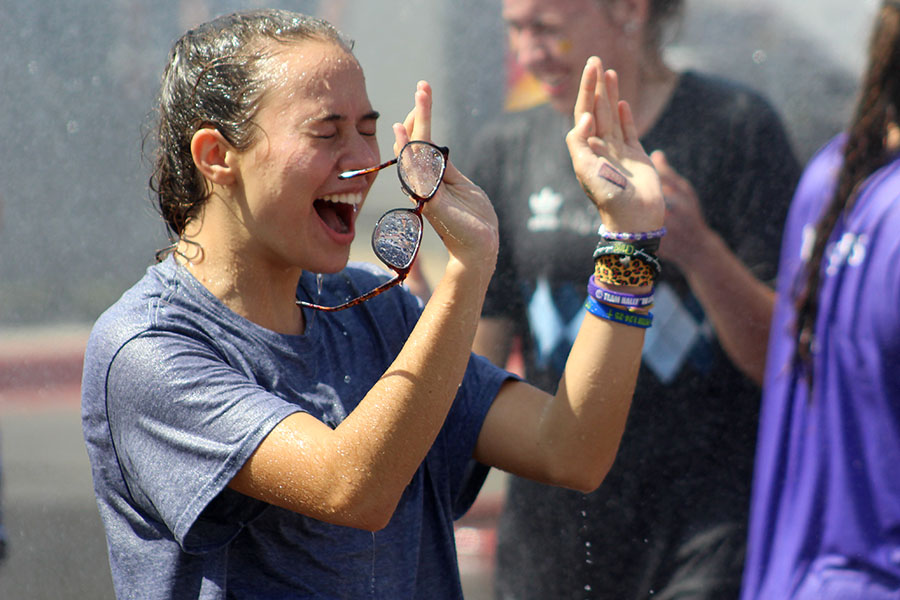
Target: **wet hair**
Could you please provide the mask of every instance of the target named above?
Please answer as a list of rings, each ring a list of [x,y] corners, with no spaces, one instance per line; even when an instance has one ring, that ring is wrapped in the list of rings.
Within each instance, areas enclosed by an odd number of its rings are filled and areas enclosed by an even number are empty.
[[[352,42],[346,39],[328,22],[302,14],[279,10],[259,10],[235,13],[220,17],[187,32],[175,43],[169,54],[158,97],[154,165],[150,186],[156,197],[156,205],[174,242],[182,235],[186,225],[209,197],[207,183],[194,164],[190,147],[193,134],[203,127],[215,127],[227,141],[239,150],[248,148],[257,137],[253,120],[268,84],[262,64],[278,50],[277,45],[314,40],[333,42],[352,53]]]
[[[795,359],[803,369],[809,385],[812,381],[812,356],[815,346],[815,328],[819,307],[819,295],[824,257],[831,236],[840,218],[852,209],[860,188],[870,175],[890,161],[896,153],[896,148],[889,148],[886,143],[887,126],[896,122],[900,105],[900,3],[896,0],[885,0],[880,10],[869,44],[868,65],[863,77],[854,117],[849,127],[843,153],[843,162],[838,175],[834,194],[816,224],[814,241],[808,262],[799,275],[797,291],[794,298],[796,311],[795,337],[796,341]]]

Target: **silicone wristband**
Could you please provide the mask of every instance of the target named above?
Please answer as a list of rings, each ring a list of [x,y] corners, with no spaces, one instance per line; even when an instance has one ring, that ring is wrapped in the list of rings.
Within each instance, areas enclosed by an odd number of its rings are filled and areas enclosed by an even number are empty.
[[[599,303],[592,297],[588,297],[584,305],[586,311],[598,317],[614,322],[634,327],[646,329],[652,325],[653,315],[649,313],[645,315],[631,312]]]
[[[595,278],[591,276],[588,283],[588,292],[589,296],[601,302],[617,305],[630,309],[647,307],[653,304],[654,300],[654,292],[642,295],[637,295],[620,292],[612,291],[597,285]]]

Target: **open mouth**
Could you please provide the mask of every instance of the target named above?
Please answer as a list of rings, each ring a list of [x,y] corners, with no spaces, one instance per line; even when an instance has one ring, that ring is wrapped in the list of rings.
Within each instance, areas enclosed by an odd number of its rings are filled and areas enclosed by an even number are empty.
[[[327,195],[314,201],[314,207],[321,220],[331,229],[340,234],[351,233],[355,218],[363,199],[362,194],[354,193]]]
[[[561,93],[565,88],[566,81],[564,77],[558,76],[548,76],[540,80],[545,90],[552,95],[555,94]]]

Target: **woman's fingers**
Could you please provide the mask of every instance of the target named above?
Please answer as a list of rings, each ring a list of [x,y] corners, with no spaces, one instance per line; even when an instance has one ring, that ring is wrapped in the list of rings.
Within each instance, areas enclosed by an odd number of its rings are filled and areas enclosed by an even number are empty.
[[[601,64],[599,59],[595,57],[590,57],[586,63],[582,75],[574,109],[574,123],[580,123],[583,114],[588,113],[594,115],[597,93],[599,73],[601,72]]]
[[[415,106],[414,111],[414,121],[411,131],[411,139],[431,141],[432,101],[432,91],[430,85],[425,81],[418,81],[417,88],[414,97]]]
[[[398,155],[404,144],[410,140],[422,140],[431,141],[432,101],[432,91],[430,85],[425,81],[419,81],[414,96],[414,107],[407,115],[402,124],[406,133],[405,142],[401,143],[397,140],[394,146],[394,154]]]
[[[622,124],[620,119],[619,106],[618,76],[616,72],[612,70],[608,70],[603,75],[604,86],[606,103],[602,106],[602,110],[609,115],[609,123],[608,136],[612,136],[618,143],[623,139]]]
[[[620,101],[618,104],[618,112],[624,144],[632,145],[639,144],[639,137],[630,106],[627,101]]]
[[[606,139],[611,133],[614,134],[617,120],[613,118],[612,110],[610,112],[610,89],[608,81],[610,71],[603,72],[601,63],[597,64],[598,69],[594,108],[593,109],[594,115],[597,125],[596,136]]]
[[[637,139],[632,113],[626,107],[624,112],[619,96],[618,74],[612,70],[604,71],[601,60],[597,57],[590,57],[585,65],[574,110],[574,119],[576,129],[591,126],[592,130],[584,129],[585,139],[596,136],[606,143],[618,144],[627,138],[629,142]],[[582,117],[587,112],[591,117],[591,122],[583,122]]]
[[[394,150],[395,155],[399,154],[400,149],[408,143],[410,138],[409,137],[408,130],[405,124],[401,123],[394,123],[392,127],[395,139]]]

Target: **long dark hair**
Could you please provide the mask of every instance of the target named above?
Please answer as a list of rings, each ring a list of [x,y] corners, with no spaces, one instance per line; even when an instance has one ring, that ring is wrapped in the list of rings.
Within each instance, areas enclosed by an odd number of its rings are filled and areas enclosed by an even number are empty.
[[[215,126],[227,141],[238,149],[248,148],[256,138],[252,121],[268,82],[259,66],[275,51],[272,42],[287,43],[315,39],[334,42],[351,52],[352,43],[341,36],[334,27],[325,21],[297,13],[279,10],[259,10],[235,13],[215,19],[185,33],[175,44],[170,52],[159,92],[154,167],[149,187],[156,193],[157,207],[166,224],[173,242],[181,236],[188,222],[208,198],[206,183],[195,167],[190,148],[192,137],[200,127]],[[168,248],[156,254],[158,259],[167,252]]]
[[[886,145],[887,126],[896,123],[900,104],[900,0],[885,0],[880,9],[870,42],[867,69],[863,77],[859,98],[854,117],[849,127],[843,153],[843,160],[833,196],[816,224],[814,240],[810,256],[800,276],[806,278],[795,299],[796,317],[796,345],[795,360],[799,361],[810,385],[812,381],[812,355],[815,349],[815,329],[819,306],[819,294],[824,256],[830,238],[842,215],[850,211],[853,206],[860,188],[869,176],[888,162],[897,150]]]

